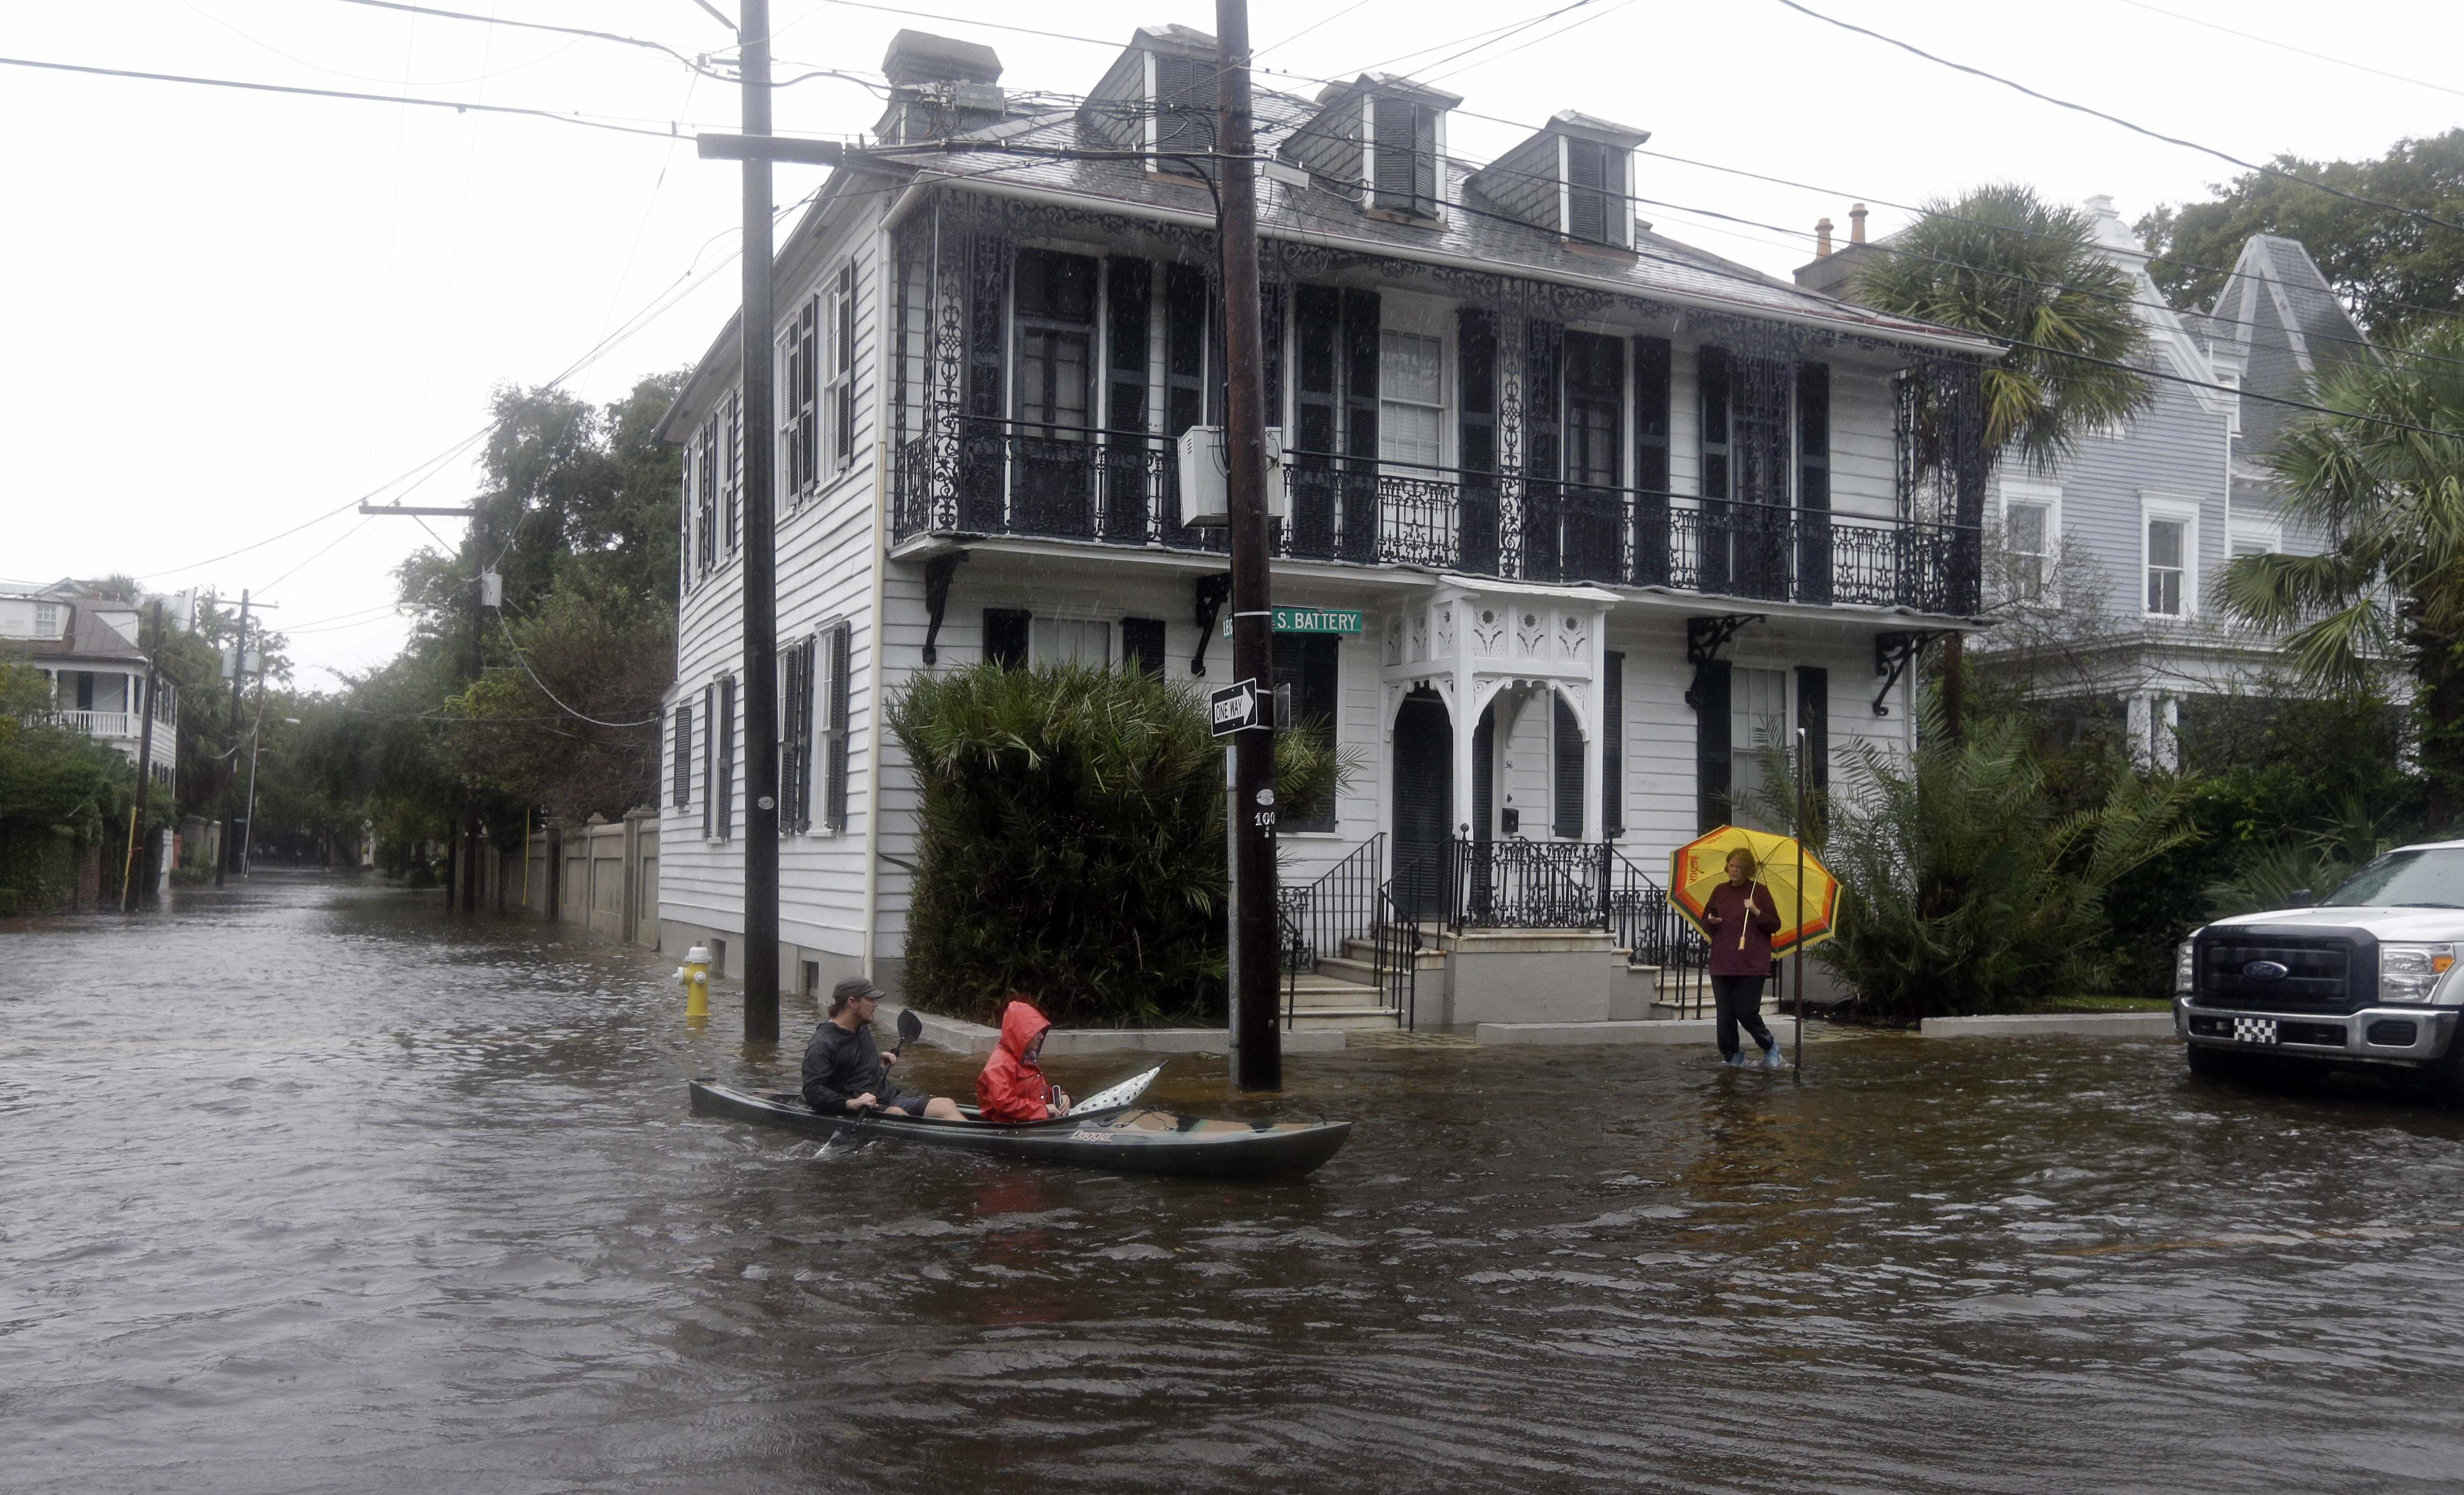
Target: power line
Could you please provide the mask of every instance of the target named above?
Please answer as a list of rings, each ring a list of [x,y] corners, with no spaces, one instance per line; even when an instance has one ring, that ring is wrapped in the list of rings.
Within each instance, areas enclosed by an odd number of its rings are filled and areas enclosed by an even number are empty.
[[[341,3],[430,17],[479,23],[495,27],[543,32],[583,39],[596,39],[661,53],[697,72],[721,77],[692,56],[661,42],[615,33],[473,13],[390,0],[337,0]]]
[[[1495,62],[1546,41],[1551,41],[1574,30],[1627,8],[1635,0],[1619,0],[1606,9],[1583,17],[1544,35],[1531,38],[1520,45],[1452,70],[1428,80],[1432,82],[1461,76],[1465,73]],[[1502,41],[1520,33],[1508,33],[1507,37],[1497,38]]]
[[[626,722],[612,722],[594,717],[572,707],[557,696],[539,678],[529,663],[500,611],[498,616],[499,627],[517,663],[536,687],[553,703],[572,716],[592,724],[613,729],[628,729],[663,721],[663,713],[639,721]]]
[[[597,129],[660,139],[676,138],[680,131],[673,125],[663,131],[540,109],[339,90],[101,67],[0,55],[0,65],[84,75],[358,101],[370,101],[532,118]]]
[[[2057,98],[1991,72],[1939,56],[1914,45],[1814,10],[1796,0],[1776,0],[1777,4],[1826,24],[1874,39],[1938,65],[1992,82],[2050,104],[2104,121],[2146,138],[2206,154],[2255,173],[2303,186],[2356,204],[2397,214],[2457,232],[2464,232],[2464,225],[2430,213],[2349,192],[2319,181],[2250,161],[2199,143],[2172,136],[2087,105]]]
[[[2266,46],[2276,48],[2334,65],[2439,92],[2464,97],[2464,90],[2335,56],[2146,3],[2143,0],[2118,0],[2123,4]]]
[[[1265,47],[1254,50],[1251,55],[1253,62],[1259,56],[1291,43],[1342,17],[1348,15],[1369,4],[1372,0],[1353,0],[1352,4]]]
[[[354,73],[325,66],[278,48],[188,0],[181,0],[187,9],[266,52],[297,65],[331,76],[371,82],[399,82],[407,87],[411,80]],[[483,83],[493,78],[539,65],[561,55],[579,44],[583,38],[576,37],[541,55],[494,73],[484,71],[476,77],[422,80],[416,86],[455,86],[471,83]]]

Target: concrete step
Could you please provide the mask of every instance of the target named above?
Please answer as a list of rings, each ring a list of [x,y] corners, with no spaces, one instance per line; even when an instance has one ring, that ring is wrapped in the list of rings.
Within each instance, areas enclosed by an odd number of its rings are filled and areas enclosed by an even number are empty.
[[[1278,1005],[1285,1009],[1303,1013],[1369,1010],[1385,1010],[1384,1005],[1377,1000],[1375,993],[1364,988],[1343,993],[1300,993],[1287,998]]]
[[[1289,1029],[1295,1031],[1343,1030],[1365,1031],[1400,1029],[1399,1015],[1386,1009],[1315,1010],[1302,1007],[1290,1019]]]
[[[1342,956],[1322,957],[1319,962],[1320,969],[1341,962],[1356,965],[1364,972],[1370,970],[1375,955],[1375,942],[1365,938],[1352,938],[1345,942]],[[1424,934],[1422,944],[1418,953],[1419,965],[1421,970],[1442,970],[1444,952],[1430,942],[1430,936]]]

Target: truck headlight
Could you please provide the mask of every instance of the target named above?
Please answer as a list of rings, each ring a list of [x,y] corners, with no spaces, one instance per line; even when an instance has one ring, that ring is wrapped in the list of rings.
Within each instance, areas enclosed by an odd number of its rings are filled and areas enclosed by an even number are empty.
[[[2174,989],[2177,994],[2189,994],[2195,992],[2194,940],[2186,938],[2177,945],[2174,978]]]
[[[2429,1001],[2447,974],[2456,963],[2456,946],[2451,943],[2385,943],[2380,946],[2379,1000],[2386,1002],[2416,1003]]]

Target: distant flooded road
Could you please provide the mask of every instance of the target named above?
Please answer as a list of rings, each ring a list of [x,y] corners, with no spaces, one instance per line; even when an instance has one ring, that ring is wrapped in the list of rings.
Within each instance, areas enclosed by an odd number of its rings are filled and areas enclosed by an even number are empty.
[[[440,896],[303,874],[264,874],[133,925],[107,916],[0,924],[0,1481],[7,1491],[1160,1490],[2454,1490],[2464,1474],[2464,1118],[2372,1093],[2260,1094],[2189,1085],[2172,1043],[1864,1040],[1811,1045],[1804,1081],[1718,1068],[1708,1050],[1368,1050],[1287,1058],[1281,1100],[1233,1098],[1220,1061],[1178,1061],[1152,1097],[1181,1108],[1354,1117],[1351,1147],[1309,1182],[1266,1187],[1132,1179],[877,1148],[819,1159],[811,1140],[687,1115],[688,1076],[787,1089],[813,1010],[791,1001],[783,1052],[747,1054],[729,985],[706,1032],[686,1030],[673,963],[531,922],[450,916]],[[966,1061],[917,1052],[913,1073],[943,1093],[972,1088]],[[1052,1066],[1074,1088],[1136,1067],[1091,1058]]]

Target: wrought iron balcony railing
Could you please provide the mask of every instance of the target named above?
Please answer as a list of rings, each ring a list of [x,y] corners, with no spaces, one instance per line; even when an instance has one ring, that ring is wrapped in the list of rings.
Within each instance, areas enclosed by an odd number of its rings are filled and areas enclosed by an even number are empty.
[[[1973,613],[1978,607],[1980,535],[1971,527],[1867,518],[1837,513],[1295,451],[1285,466],[1290,514],[1271,541],[1277,558],[1404,565],[1506,579],[1657,587],[1756,600],[1907,607],[1936,613]],[[913,438],[894,452],[893,533],[1038,538],[1221,552],[1221,531],[1182,525],[1175,454],[1160,436],[946,416],[935,433]]]

